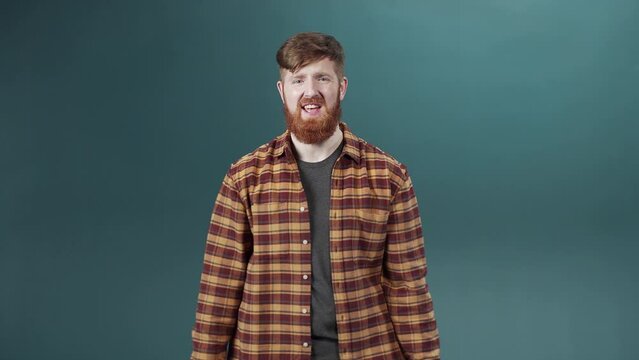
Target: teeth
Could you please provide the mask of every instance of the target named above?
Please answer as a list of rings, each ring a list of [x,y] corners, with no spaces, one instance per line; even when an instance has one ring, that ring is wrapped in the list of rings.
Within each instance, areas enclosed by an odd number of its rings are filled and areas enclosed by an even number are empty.
[[[319,106],[317,105],[307,105],[303,107],[306,109],[306,110],[319,108]]]

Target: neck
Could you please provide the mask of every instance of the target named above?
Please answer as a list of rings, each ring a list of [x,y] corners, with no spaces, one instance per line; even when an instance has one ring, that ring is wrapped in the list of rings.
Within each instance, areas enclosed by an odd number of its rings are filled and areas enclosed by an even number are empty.
[[[319,162],[329,157],[340,145],[343,139],[343,133],[338,124],[335,132],[327,139],[321,143],[313,144],[308,144],[300,142],[295,135],[291,132],[291,139],[299,160],[307,162]]]

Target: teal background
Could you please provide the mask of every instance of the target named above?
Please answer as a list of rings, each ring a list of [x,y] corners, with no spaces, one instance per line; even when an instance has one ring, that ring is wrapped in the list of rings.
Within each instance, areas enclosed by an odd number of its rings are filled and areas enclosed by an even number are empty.
[[[406,163],[413,180],[423,222],[431,285],[444,359],[639,359],[638,273],[639,155],[639,4],[636,0],[582,1],[530,0],[425,1],[234,1],[3,1],[0,6],[0,197],[0,359],[188,359],[206,231],[213,203],[225,171],[232,162],[285,130],[276,83],[275,50],[292,33],[311,30],[332,33],[346,49],[346,74],[350,81],[342,116],[355,133]]]

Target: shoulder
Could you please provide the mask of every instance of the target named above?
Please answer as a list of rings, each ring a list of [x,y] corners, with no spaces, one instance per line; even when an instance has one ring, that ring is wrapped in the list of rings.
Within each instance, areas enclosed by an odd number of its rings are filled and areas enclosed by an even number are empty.
[[[357,138],[360,144],[360,152],[362,155],[362,159],[366,162],[366,166],[370,169],[381,169],[386,171],[389,178],[392,182],[401,183],[407,179],[408,175],[408,171],[407,166],[390,153],[371,143],[361,138]]]
[[[253,174],[258,173],[270,164],[272,165],[275,161],[275,154],[278,146],[280,145],[283,135],[279,135],[266,143],[259,146],[250,152],[238,158],[230,164],[227,173],[230,177],[236,181],[243,179],[249,174]]]

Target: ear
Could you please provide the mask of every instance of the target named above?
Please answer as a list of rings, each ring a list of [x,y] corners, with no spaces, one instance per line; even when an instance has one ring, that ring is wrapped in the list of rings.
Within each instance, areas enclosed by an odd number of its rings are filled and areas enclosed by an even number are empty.
[[[340,84],[339,92],[340,97],[340,101],[344,99],[348,85],[348,79],[344,76],[343,75],[343,79]]]
[[[280,95],[280,97],[283,103],[285,103],[284,99],[283,88],[283,84],[281,80],[278,80],[276,84],[278,91]]]

